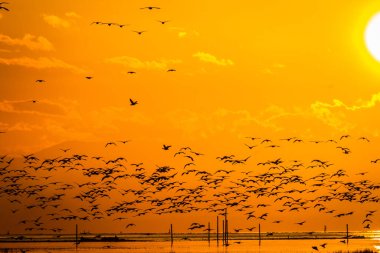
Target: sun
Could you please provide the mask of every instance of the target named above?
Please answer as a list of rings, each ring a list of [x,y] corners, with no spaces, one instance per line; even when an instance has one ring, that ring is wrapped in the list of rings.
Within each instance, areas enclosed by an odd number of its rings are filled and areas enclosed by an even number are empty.
[[[373,16],[369,22],[365,31],[365,42],[368,49],[371,54],[376,60],[380,62],[380,12]]]

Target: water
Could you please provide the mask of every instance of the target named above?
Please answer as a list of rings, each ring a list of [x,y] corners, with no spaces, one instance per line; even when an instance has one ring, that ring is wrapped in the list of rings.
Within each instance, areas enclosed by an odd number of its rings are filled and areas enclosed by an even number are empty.
[[[6,243],[0,245],[0,252],[21,252],[21,250],[29,252],[57,252],[61,253],[70,252],[86,252],[129,253],[192,253],[196,252],[203,253],[266,253],[305,253],[313,252],[312,246],[318,246],[320,252],[330,252],[341,251],[345,252],[362,249],[371,249],[375,252],[380,252],[380,240],[362,239],[351,240],[348,245],[342,244],[339,240],[333,239],[328,240],[272,240],[262,241],[260,246],[258,241],[247,240],[243,241],[230,241],[231,245],[227,247],[219,246],[218,248],[215,241],[211,242],[209,246],[208,241],[175,241],[172,248],[170,242],[133,242],[105,243],[101,242],[95,243],[81,243],[76,250],[74,243],[65,242],[37,243],[33,242],[27,243]],[[321,243],[328,243],[325,249],[319,246]]]
[[[96,242],[81,242],[77,249],[72,241],[73,235],[60,236],[59,239],[55,237],[43,235],[37,235],[24,238],[22,242],[15,240],[16,236],[0,236],[0,252],[48,252],[52,253],[57,252],[61,253],[70,252],[93,252],[98,253],[102,252],[113,253],[193,253],[197,252],[202,253],[302,253],[317,252],[351,252],[357,250],[371,249],[374,252],[380,252],[380,233],[364,234],[366,238],[362,238],[363,234],[351,235],[356,237],[356,239],[350,238],[348,244],[342,243],[344,233],[326,233],[329,235],[322,237],[322,233],[276,233],[272,236],[263,235],[264,240],[251,240],[258,234],[230,234],[230,244],[228,247],[222,246],[221,241],[218,247],[215,240],[211,240],[210,245],[205,234],[175,234],[173,246],[172,247],[167,234],[142,234],[118,235],[118,237],[130,241],[126,242],[109,242],[101,241],[101,238],[114,238],[114,236],[108,235],[97,236],[91,235],[82,235],[80,236],[100,240]],[[312,246],[318,246],[318,251],[312,249]],[[325,249],[319,245],[326,243]],[[45,240],[54,240],[55,241],[49,242]],[[293,239],[287,240],[288,237]]]

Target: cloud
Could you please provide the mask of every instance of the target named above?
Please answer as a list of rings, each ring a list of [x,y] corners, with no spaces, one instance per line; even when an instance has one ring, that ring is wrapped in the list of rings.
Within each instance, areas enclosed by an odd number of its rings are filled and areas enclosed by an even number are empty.
[[[64,110],[63,106],[60,105],[56,103],[49,101],[38,101],[40,102],[34,104],[30,101],[23,100],[19,101],[11,101],[5,100],[0,102],[0,112],[6,113],[29,114],[46,115],[57,116],[61,116],[66,114],[65,110]]]
[[[71,25],[71,23],[67,20],[59,17],[55,15],[50,15],[44,14],[43,17],[44,21],[50,25],[51,26],[55,28],[69,28]]]
[[[188,31],[184,28],[182,27],[169,27],[169,30],[176,32],[178,37],[182,39],[183,38],[187,37],[191,37],[200,36],[200,33],[194,30],[190,31]]]
[[[71,18],[80,18],[82,17],[78,14],[74,12],[69,12],[65,13],[65,16]]]
[[[2,34],[0,34],[0,43],[3,43],[12,46],[22,46],[26,47],[31,50],[37,50],[50,51],[54,49],[54,48],[52,44],[49,40],[44,37],[40,36],[36,36],[29,34],[24,35],[24,37],[20,39],[14,38],[12,38],[6,35]]]
[[[184,31],[180,31],[182,32],[178,32],[178,37],[182,38],[186,37],[188,33]]]
[[[9,65],[13,65],[26,67],[39,69],[56,68],[66,69],[72,71],[76,73],[83,73],[87,72],[83,69],[65,62],[56,58],[50,57],[52,58],[44,57],[35,58],[25,57],[19,57],[17,58],[0,58],[0,64]]]
[[[106,63],[108,63],[119,64],[129,68],[140,69],[155,69],[162,70],[167,69],[174,64],[182,63],[181,62],[181,60],[165,59],[154,60],[146,61],[141,60],[137,58],[126,56],[117,56],[119,57],[115,57],[107,59],[106,58]]]
[[[197,112],[189,110],[177,110],[169,112],[163,116],[164,122],[169,122],[174,127],[181,130],[187,136],[193,136],[195,139],[200,137],[205,138],[222,134],[230,134],[235,136],[239,136],[243,133],[249,132],[253,129],[260,129],[260,131],[277,132],[283,130],[283,128],[279,122],[281,118],[287,117],[293,115],[281,108],[276,106],[270,106],[261,113],[254,113],[247,110],[233,110],[225,108],[219,108],[211,112]]]
[[[354,111],[358,110],[367,109],[374,107],[379,101],[380,103],[380,91],[379,93],[373,94],[369,100],[358,100],[357,104],[355,105],[350,105],[352,106],[347,105],[343,102],[337,99],[334,99],[332,104],[320,102],[321,101],[317,101],[310,106],[316,110],[324,110],[327,108],[343,108],[350,111]]]
[[[194,54],[193,53],[193,58],[194,57],[200,60],[200,61],[207,62],[222,66],[229,66],[234,65],[234,62],[232,60],[228,59],[219,59],[215,56],[208,53],[202,52],[198,52]]]
[[[352,113],[356,112],[363,115],[363,110],[367,110],[372,108],[376,106],[380,101],[380,91],[379,93],[373,94],[369,100],[358,100],[354,105],[348,105],[342,101],[338,99],[333,99],[332,103],[328,103],[319,101],[314,102],[310,106],[313,115],[326,124],[337,129],[341,129],[347,131],[352,129],[359,124],[359,119],[355,120],[356,124],[350,123],[348,119],[353,117],[360,118],[360,116]],[[366,116],[369,118],[372,116]]]
[[[278,64],[273,64],[270,66],[262,70],[263,73],[268,74],[274,74],[280,70],[286,67],[284,64],[282,64],[276,63]]]

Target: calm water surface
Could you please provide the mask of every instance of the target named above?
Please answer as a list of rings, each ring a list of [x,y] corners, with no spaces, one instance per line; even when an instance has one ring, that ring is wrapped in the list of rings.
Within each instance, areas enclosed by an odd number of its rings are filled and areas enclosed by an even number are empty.
[[[175,241],[172,248],[170,242],[165,241],[151,242],[117,242],[109,243],[103,242],[81,243],[76,250],[74,243],[60,242],[38,243],[33,242],[21,243],[0,243],[0,252],[52,252],[57,252],[61,253],[68,252],[93,252],[98,253],[102,252],[111,253],[119,253],[123,252],[130,253],[191,253],[195,252],[204,253],[259,253],[301,253],[318,252],[312,249],[312,246],[317,246],[320,252],[328,252],[341,251],[345,252],[362,249],[371,249],[376,252],[380,252],[380,238],[372,239],[358,239],[350,240],[349,245],[341,243],[339,239],[315,240],[267,240],[261,241],[261,246],[257,240],[230,240],[231,245],[227,247],[217,246],[214,240],[210,244],[206,241]],[[325,250],[318,245],[327,243]]]

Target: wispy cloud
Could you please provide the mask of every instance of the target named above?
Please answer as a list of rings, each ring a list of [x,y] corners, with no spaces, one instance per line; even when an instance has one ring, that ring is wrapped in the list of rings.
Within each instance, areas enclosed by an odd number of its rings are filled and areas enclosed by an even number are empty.
[[[292,114],[279,107],[270,106],[261,113],[257,114],[251,112],[247,110],[233,110],[225,108],[219,108],[210,113],[203,113],[187,110],[177,110],[170,112],[163,116],[164,117],[164,121],[169,123],[174,127],[180,129],[187,136],[193,136],[195,139],[200,137],[205,138],[228,133],[240,137],[241,133],[248,132],[252,129],[259,129],[263,132],[268,131],[278,132],[284,129],[279,121],[281,118],[290,116]]]
[[[348,105],[344,102],[338,99],[333,99],[331,103],[329,103],[318,101],[315,102],[310,105],[311,111],[314,116],[326,124],[334,128],[343,130],[347,131],[354,128],[356,126],[360,125],[360,120],[355,120],[356,124],[350,123],[349,121],[352,117],[356,118],[360,118],[366,115],[364,118],[372,116],[366,114],[365,111],[375,107],[380,101],[380,92],[372,95],[369,100],[359,100],[352,105]]]
[[[228,59],[220,59],[213,55],[205,52],[198,52],[194,54],[193,55],[193,56],[201,61],[211,63],[222,66],[230,66],[234,65],[234,62],[232,60]]]
[[[128,68],[141,69],[155,69],[162,70],[166,69],[175,64],[181,63],[181,60],[168,59],[150,60],[145,61],[137,58],[126,56],[117,56],[119,57],[115,57],[106,59],[106,63],[108,63],[119,64]]]
[[[20,57],[16,58],[0,58],[0,64],[9,65],[21,66],[26,67],[40,69],[55,68],[59,68],[66,69],[72,71],[76,73],[83,73],[87,72],[83,69],[65,62],[56,58],[50,57],[52,58],[46,57],[33,58],[27,57]]]
[[[71,25],[69,21],[63,18],[59,17],[55,15],[50,15],[44,14],[43,17],[44,21],[51,26],[55,28],[69,28]]]
[[[263,68],[263,73],[268,74],[274,74],[278,72],[280,70],[285,68],[286,66],[284,64],[276,63],[277,64],[272,64],[272,65],[264,69]]]
[[[81,16],[75,12],[68,12],[64,14],[66,15],[64,16],[71,18],[81,18]]]
[[[373,94],[369,100],[359,100],[358,99],[357,104],[351,105],[346,105],[345,103],[338,99],[334,99],[332,103],[326,103],[318,101],[314,102],[311,106],[313,109],[318,110],[322,110],[328,108],[343,108],[347,110],[354,111],[358,110],[371,108],[375,106],[379,101],[380,103],[380,91],[379,93]]]
[[[177,36],[182,39],[183,38],[189,37],[200,36],[200,34],[199,32],[192,30],[194,31],[188,31],[184,28],[180,27],[169,27],[170,30],[177,32]]]
[[[29,34],[25,34],[23,38],[19,39],[15,38],[10,38],[12,37],[2,34],[0,34],[0,43],[3,43],[7,45],[14,46],[21,46],[26,47],[31,50],[37,50],[50,51],[54,49],[54,48],[52,44],[49,40],[42,36],[37,36]]]
[[[10,113],[25,114],[51,115],[52,117],[53,115],[60,116],[65,115],[65,112],[66,113],[64,109],[60,104],[54,103],[50,101],[44,100],[37,103],[31,103],[33,102],[27,100],[13,101],[3,100],[5,101],[0,101],[0,112]]]

